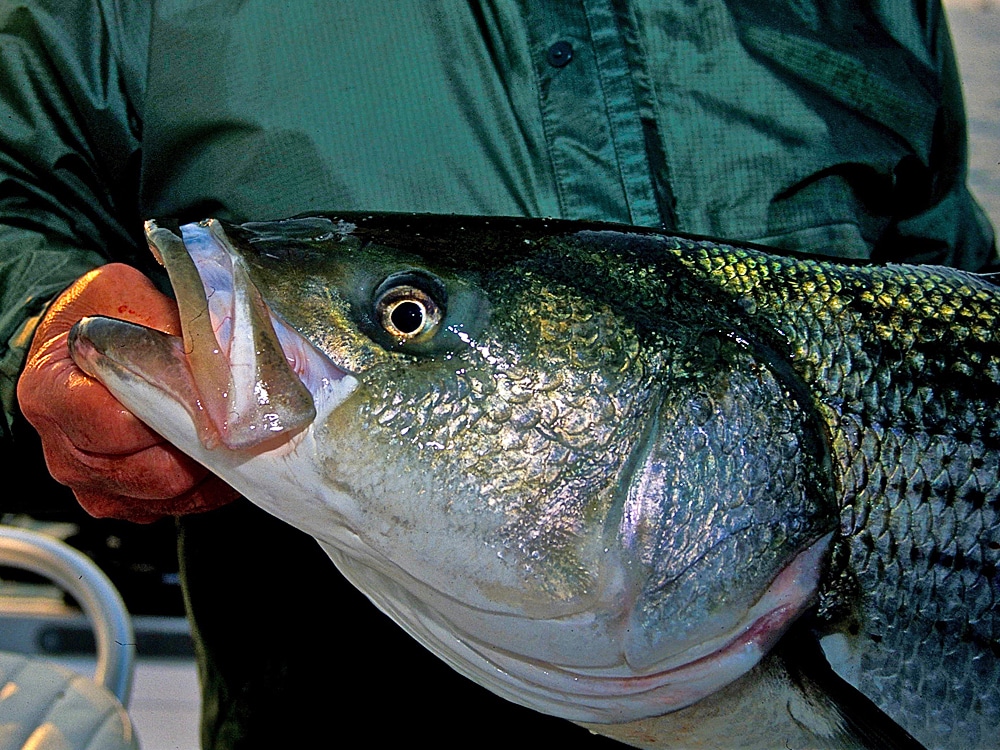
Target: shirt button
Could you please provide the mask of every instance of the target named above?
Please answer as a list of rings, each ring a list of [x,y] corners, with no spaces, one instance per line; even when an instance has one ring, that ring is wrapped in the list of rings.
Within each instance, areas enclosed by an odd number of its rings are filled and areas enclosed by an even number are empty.
[[[549,48],[547,54],[547,60],[550,65],[556,68],[561,68],[567,65],[571,60],[573,56],[573,47],[568,41],[558,41]]]

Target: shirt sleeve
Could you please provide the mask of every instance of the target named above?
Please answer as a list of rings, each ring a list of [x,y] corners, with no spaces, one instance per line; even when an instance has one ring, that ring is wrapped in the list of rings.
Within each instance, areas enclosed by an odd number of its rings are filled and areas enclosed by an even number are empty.
[[[0,389],[5,417],[0,427],[7,434],[15,411],[15,386],[37,321],[48,302],[81,274],[109,260],[131,261],[141,245],[137,200],[141,117],[134,103],[141,100],[148,21],[146,5],[125,0],[39,0],[0,5]]]

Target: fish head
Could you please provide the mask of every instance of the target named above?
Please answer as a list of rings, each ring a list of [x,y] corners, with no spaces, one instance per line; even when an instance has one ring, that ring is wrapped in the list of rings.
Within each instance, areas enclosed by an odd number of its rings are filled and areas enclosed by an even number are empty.
[[[627,284],[610,265],[616,239],[600,232],[567,234],[560,224],[493,219],[468,228],[460,218],[392,218],[323,215],[235,226],[212,219],[172,229],[150,222],[146,236],[170,274],[182,318],[182,339],[109,319],[85,319],[75,328],[70,349],[79,366],[103,382],[130,410],[261,507],[314,536],[346,576],[412,635],[460,671],[506,698],[577,721],[616,722],[666,713],[697,701],[747,672],[813,599],[834,520],[829,500],[816,486],[822,462],[795,472],[777,489],[726,487],[781,442],[781,463],[809,446],[811,425],[782,379],[730,333],[707,335],[702,313],[677,304],[667,325],[657,273],[639,256],[628,256]],[[747,405],[764,413],[733,426],[722,422]],[[720,450],[698,453],[717,426],[724,433]],[[715,363],[746,377],[705,373]],[[697,482],[684,476],[687,464],[700,466]]]

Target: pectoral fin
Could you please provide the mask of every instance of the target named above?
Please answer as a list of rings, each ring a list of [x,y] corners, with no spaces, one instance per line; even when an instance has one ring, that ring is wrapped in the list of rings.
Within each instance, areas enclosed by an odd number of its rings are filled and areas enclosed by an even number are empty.
[[[869,700],[832,670],[816,639],[805,623],[795,625],[757,667],[738,680],[696,704],[672,713],[619,725],[583,725],[597,733],[607,735],[632,746],[660,750],[701,748],[708,750],[923,750],[923,746]]]
[[[841,743],[838,747],[866,750],[924,750],[924,746],[893,720],[861,692],[847,682],[832,669],[817,639],[806,623],[800,623],[782,639],[774,651],[774,658],[780,664],[776,669],[793,691],[797,689],[795,700],[789,699],[788,710],[793,719],[816,733],[823,733],[829,727]]]

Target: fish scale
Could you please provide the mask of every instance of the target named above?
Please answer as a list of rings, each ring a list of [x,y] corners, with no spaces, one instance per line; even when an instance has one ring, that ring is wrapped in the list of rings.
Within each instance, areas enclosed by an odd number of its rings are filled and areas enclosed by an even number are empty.
[[[575,721],[639,747],[852,748],[950,748],[995,747],[1000,736],[999,556],[1000,552],[1000,336],[995,329],[1000,293],[988,280],[949,269],[850,265],[614,225],[497,218],[332,214],[235,226],[213,220],[181,227],[182,238],[152,224],[147,235],[180,280],[180,315],[198,337],[207,300],[193,273],[198,263],[247,271],[212,299],[211,315],[232,305],[248,312],[232,329],[272,347],[277,334],[313,395],[316,419],[301,400],[276,400],[277,423],[298,426],[258,447],[203,440],[219,427],[184,400],[184,367],[198,369],[192,384],[226,382],[226,362],[205,357],[176,362],[184,349],[166,335],[111,321],[83,321],[73,335],[73,357],[140,417],[262,507],[314,535],[349,579],[417,639],[460,671],[507,698]],[[385,323],[382,290],[428,313],[410,333]],[[285,376],[279,360],[269,359],[261,371]],[[188,241],[202,260],[177,259]],[[249,416],[270,420],[270,405]]]
[[[771,315],[797,355],[796,366],[827,411],[839,482],[843,486],[842,541],[850,550],[846,573],[862,596],[856,612],[860,660],[858,688],[928,744],[973,747],[988,737],[1000,738],[1000,637],[996,617],[1000,595],[1000,476],[995,458],[998,445],[997,392],[1000,355],[995,327],[996,291],[985,282],[949,271],[904,268],[869,270],[842,268],[837,318],[828,314],[833,293],[826,270],[812,282],[801,282],[817,264],[794,260],[754,266],[763,272],[744,271],[740,252],[706,251],[700,267],[725,280],[735,293],[752,295],[758,311]],[[965,362],[949,364],[949,351],[972,350],[978,372],[974,380]],[[935,694],[948,694],[950,717],[930,708]],[[971,671],[983,676],[977,692],[960,680]],[[980,712],[981,719],[965,720],[968,711]],[[961,602],[952,611],[940,602]]]

